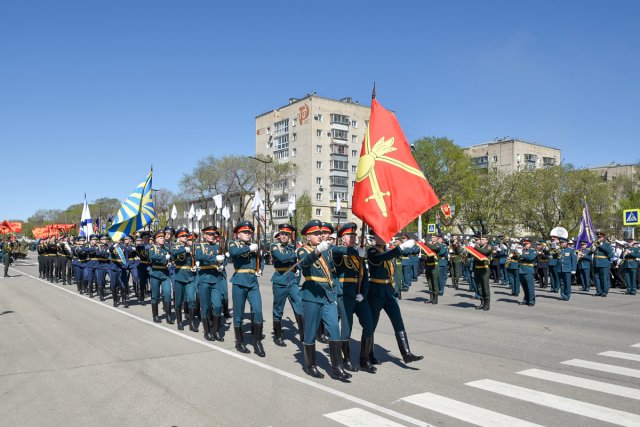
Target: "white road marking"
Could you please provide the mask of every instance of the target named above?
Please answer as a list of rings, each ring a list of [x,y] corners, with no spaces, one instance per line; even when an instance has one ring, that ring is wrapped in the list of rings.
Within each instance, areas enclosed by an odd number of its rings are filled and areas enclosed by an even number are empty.
[[[623,352],[611,351],[607,351],[603,352],[598,354],[598,355],[611,357],[628,360],[635,361],[640,361],[640,355],[638,354],[627,353]]]
[[[497,427],[501,426],[510,427],[533,427],[539,425],[503,414],[469,404],[442,396],[427,392],[402,398],[402,400],[445,415],[466,422],[480,426],[491,427]]]
[[[96,300],[92,299],[73,291],[35,277],[25,272],[11,268],[14,270],[30,278],[68,293],[85,301],[96,304],[104,308],[144,323],[155,328],[201,345],[261,368],[290,379],[368,408],[403,421],[413,425],[425,427],[435,427],[425,422],[395,411],[341,391],[274,367],[242,355],[242,354],[218,347],[208,342],[187,335],[177,330],[171,329],[134,315],[118,308],[113,307]]]
[[[560,363],[563,364],[595,370],[616,374],[637,378],[640,378],[640,370],[623,367],[578,359],[572,359]]]
[[[543,370],[537,369],[528,369],[517,373],[531,377],[591,390],[614,395],[633,399],[640,400],[640,390],[638,389],[582,378]]]
[[[567,412],[623,426],[630,426],[636,427],[640,426],[640,415],[638,415],[564,397],[521,387],[487,379],[467,383],[467,385],[509,397]]]
[[[389,420],[359,408],[354,408],[327,414],[323,415],[346,426],[353,427],[402,427],[403,425]]]

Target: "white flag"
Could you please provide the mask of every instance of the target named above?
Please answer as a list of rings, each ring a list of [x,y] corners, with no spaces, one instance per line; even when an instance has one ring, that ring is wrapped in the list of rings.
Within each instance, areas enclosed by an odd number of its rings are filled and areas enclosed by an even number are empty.
[[[84,205],[81,216],[80,227],[80,231],[79,229],[80,236],[84,236],[87,240],[91,234],[93,234],[94,230],[91,216],[85,193]]]
[[[259,221],[264,221],[265,219],[265,206],[260,197],[259,191],[256,191],[255,194],[252,205],[252,213],[257,217]]]
[[[177,208],[176,208],[175,204],[174,204],[171,211],[171,215],[170,216],[172,220],[175,220],[178,216]]]
[[[213,207],[209,207],[208,213],[210,216],[214,214],[214,209]]]
[[[196,215],[194,205],[192,204],[188,212],[188,218],[189,220],[193,218]]]
[[[200,221],[205,214],[205,210],[201,208],[198,208],[196,213],[196,217],[197,221]]]
[[[288,207],[287,212],[289,217],[292,217],[296,210],[296,198],[295,194],[293,194],[289,196]]]
[[[220,194],[213,197],[213,200],[215,204],[217,209],[221,209],[222,208],[223,200],[223,196],[224,195]]]
[[[230,218],[230,214],[229,210],[227,206],[224,206],[222,209],[222,215],[225,219],[225,221],[229,219]]]
[[[339,195],[336,195],[336,206],[335,211],[337,215],[340,212],[341,208],[341,200]]]

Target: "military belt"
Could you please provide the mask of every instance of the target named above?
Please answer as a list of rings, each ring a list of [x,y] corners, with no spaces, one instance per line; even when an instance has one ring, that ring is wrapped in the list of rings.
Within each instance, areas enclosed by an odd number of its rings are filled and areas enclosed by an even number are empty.
[[[289,267],[278,267],[274,269],[278,272],[285,272],[289,270]]]
[[[313,276],[305,276],[305,280],[308,281],[312,281],[325,283],[329,283],[329,279],[325,277]]]
[[[105,258],[94,258],[91,260],[106,261],[110,261],[109,259]]]
[[[608,257],[606,256],[596,255],[595,258],[608,259]]]
[[[208,265],[204,266],[200,266],[199,268],[202,270],[217,270],[218,268],[218,266],[212,265]]]
[[[153,265],[152,268],[152,270],[168,270],[168,267],[166,266],[159,266]]]
[[[190,270],[194,267],[190,266],[175,266],[175,268],[179,269]]]
[[[369,282],[373,283],[386,284],[390,284],[393,282],[389,279],[381,279],[371,278],[370,277]]]
[[[358,282],[358,278],[341,277],[340,279],[339,277],[339,282],[344,283],[356,283]]]
[[[474,265],[474,269],[485,269],[489,267],[486,265]]]
[[[235,273],[256,273],[256,271],[255,269],[241,268],[243,269],[239,269],[235,270]]]
[[[427,266],[431,266],[432,267],[437,265],[437,263],[426,263]]]
[[[140,263],[142,264],[149,265],[152,263],[149,261],[143,261],[141,259]]]
[[[521,266],[527,266],[532,267],[535,265],[531,263],[520,263]]]

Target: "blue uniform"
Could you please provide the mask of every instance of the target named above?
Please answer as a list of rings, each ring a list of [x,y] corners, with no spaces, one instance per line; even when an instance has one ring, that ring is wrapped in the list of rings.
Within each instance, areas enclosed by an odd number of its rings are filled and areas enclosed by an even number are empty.
[[[439,295],[443,295],[447,279],[448,269],[448,260],[449,254],[448,247],[444,244],[439,244],[439,249],[437,253],[438,257],[439,293]]]
[[[558,261],[558,269],[562,285],[560,292],[561,299],[568,301],[571,295],[571,274],[577,271],[577,257],[575,253],[575,250],[569,247],[560,248],[560,257]]]
[[[300,274],[297,268],[287,272],[297,261],[297,256],[294,244],[284,244],[276,242],[271,244],[270,250],[273,261],[273,265],[275,270],[271,279],[274,298],[273,303],[273,316],[274,322],[281,321],[285,304],[288,299],[295,314],[299,316],[303,315],[302,299],[299,292]]]
[[[403,321],[397,300],[394,285],[394,277],[395,267],[393,262],[394,258],[401,256],[401,251],[399,247],[393,249],[385,252],[384,246],[374,246],[368,248],[367,254],[369,269],[369,281],[370,287],[367,299],[371,309],[374,332],[377,326],[381,311],[384,310],[390,319],[395,332],[400,332],[405,330]]]
[[[506,267],[508,282],[511,288],[511,295],[515,296],[519,296],[520,292],[519,263],[519,257],[516,252],[509,256],[506,263]]]
[[[234,274],[231,279],[232,287],[233,308],[234,310],[233,319],[234,327],[241,327],[246,302],[248,301],[253,314],[254,324],[263,324],[262,303],[258,281],[256,276],[257,256],[256,252],[251,252],[249,244],[238,240],[234,240],[229,243],[229,251],[234,267]]]
[[[136,250],[138,254],[139,261],[137,265],[137,271],[139,283],[137,291],[142,302],[144,303],[148,286],[151,263],[149,256],[150,244],[141,244],[136,246]]]
[[[171,250],[171,256],[174,261],[175,268],[174,283],[174,295],[175,299],[174,303],[177,311],[181,308],[184,300],[186,299],[189,310],[195,309],[196,303],[195,293],[196,291],[196,273],[194,270],[195,261],[192,253],[186,251],[187,246],[181,243],[176,243]]]
[[[83,291],[81,287],[84,279],[84,274],[85,267],[88,261],[88,254],[84,250],[84,246],[74,245],[72,248],[72,252],[73,256],[72,261],[72,265],[73,275],[79,292]]]
[[[588,248],[579,250],[580,256],[577,261],[577,274],[579,278],[583,291],[590,291],[591,283],[591,267],[592,263],[593,255]]]
[[[414,258],[413,256],[414,252],[414,248],[404,250],[402,251],[401,258],[402,286],[402,291],[407,291],[414,279],[415,272],[414,269]]]
[[[165,311],[167,311],[171,304],[171,284],[169,276],[169,272],[167,256],[169,252],[166,247],[155,244],[149,248],[149,257],[151,264],[150,278],[151,288],[151,300],[152,304],[158,304],[160,297],[160,292],[162,292],[162,299],[165,305]]]
[[[217,257],[219,253],[219,249],[218,245],[204,242],[196,245],[195,252],[195,261],[199,264],[197,284],[200,301],[200,311],[202,319],[208,315],[211,308],[214,316],[220,316],[222,312],[222,285],[226,282],[222,273],[223,263],[217,261]]]
[[[558,260],[560,256],[560,253],[558,249],[551,249],[549,252],[549,258],[548,262],[549,274],[551,281],[550,286],[552,292],[558,292],[561,285],[558,267]]]
[[[634,296],[637,292],[637,282],[638,262],[638,258],[640,258],[640,248],[636,246],[628,248],[628,252],[625,252],[623,264],[623,269],[626,286],[627,288],[626,293]]]
[[[519,270],[520,282],[523,288],[524,294],[523,304],[530,305],[535,305],[534,275],[534,264],[539,252],[532,249],[525,249],[519,257],[520,264],[519,265]]]
[[[613,250],[610,244],[606,242],[599,244],[595,244],[592,247],[594,253],[593,254],[594,279],[596,288],[596,296],[607,296],[610,286],[610,277],[611,259],[613,255]]]

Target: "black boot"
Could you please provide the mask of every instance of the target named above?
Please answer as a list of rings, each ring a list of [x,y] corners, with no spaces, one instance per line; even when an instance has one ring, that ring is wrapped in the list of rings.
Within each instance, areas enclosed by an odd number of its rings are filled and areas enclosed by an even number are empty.
[[[158,304],[156,303],[157,304],[152,304],[152,308],[153,322],[156,323],[161,323],[161,321],[158,315]]]
[[[304,371],[309,375],[316,378],[324,378],[324,375],[318,371],[316,364],[316,354],[315,343],[313,344],[303,344],[304,350],[304,358],[305,366]]]
[[[342,340],[341,343],[341,347],[343,358],[343,366],[345,370],[353,372],[357,372],[358,369],[352,364],[350,357],[350,340]]]
[[[435,293],[432,298],[431,301],[432,304],[438,304],[438,300],[439,294],[437,293]]]
[[[369,373],[375,373],[377,369],[370,363],[368,355],[372,353],[373,337],[364,337],[364,335],[361,339],[360,356],[360,369],[365,371]]]
[[[484,311],[489,311],[490,309],[490,300],[488,298],[485,300],[485,304],[483,308]]]
[[[219,315],[215,316],[213,316],[212,329],[211,333],[212,333],[213,338],[218,341],[223,342],[224,340],[220,332],[220,329],[223,322],[223,316]]]
[[[177,329],[181,331],[184,330],[183,320],[182,316],[183,310],[182,304],[181,306],[176,306],[176,319]]]
[[[90,282],[87,283],[89,296],[91,298],[93,298],[93,284]]]
[[[129,294],[129,290],[128,286],[126,286],[124,292],[122,296],[122,301],[124,305],[125,308],[129,308],[128,298]]]
[[[104,287],[99,287],[98,290],[100,301],[105,301],[104,291]]]
[[[301,343],[302,342],[304,342],[304,315],[294,314],[298,327],[298,331]]]
[[[324,322],[323,324],[322,320],[318,329],[316,340],[324,344],[328,343],[329,342],[328,338],[325,334]]]
[[[264,335],[262,334],[263,330],[263,323],[252,324],[254,353],[260,357],[265,357],[265,353],[264,348],[262,344],[262,338]]]
[[[401,331],[396,333],[396,337],[399,348],[402,356],[405,363],[409,363],[423,359],[423,356],[417,356],[411,353],[408,342],[408,339],[405,331]]]
[[[331,361],[333,377],[342,381],[345,381],[351,378],[351,374],[350,374],[344,370],[342,365],[341,348],[341,341],[329,340],[330,356],[330,361]]]
[[[239,352],[244,353],[249,353],[250,351],[248,350],[243,342],[243,334],[242,327],[240,326],[234,326],[234,330],[236,343],[235,347]]]
[[[112,297],[113,307],[118,307],[118,292],[117,288],[112,288]]]
[[[274,343],[279,346],[284,347],[286,347],[286,343],[283,341],[282,336],[282,325],[281,321],[274,321],[273,327],[274,333]]]
[[[193,332],[199,332],[199,330],[196,324],[195,319],[195,308],[189,308],[188,314],[189,316],[189,330]]]
[[[476,310],[480,310],[484,309],[485,303],[485,299],[481,298],[480,300],[480,302],[481,300],[480,305],[476,306],[475,308]]]
[[[139,301],[143,307],[145,304],[145,291],[141,284],[139,286],[139,292],[138,297]]]
[[[165,314],[165,319],[168,324],[173,324],[174,322],[174,320],[172,318],[171,307],[171,303],[169,303],[167,304],[164,300],[163,302],[163,310]]]
[[[374,352],[375,345],[374,343],[374,339],[372,336],[371,340],[372,340],[370,353],[369,354],[369,362],[373,365],[379,365],[382,363],[375,357]]]
[[[459,279],[458,278],[454,278],[453,281],[454,289],[458,290],[459,288],[459,282],[458,284]]]
[[[232,317],[229,310],[229,303],[228,299],[223,299],[222,304],[223,315],[225,319],[228,319]]]
[[[211,333],[210,326],[208,319],[204,318],[202,322],[201,321],[204,331],[204,336],[205,340],[210,341],[215,341],[215,339]]]

